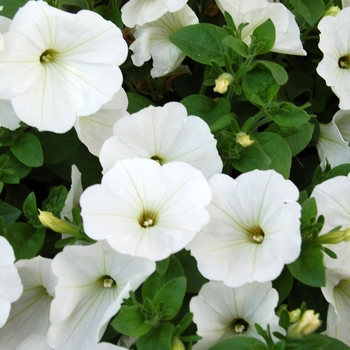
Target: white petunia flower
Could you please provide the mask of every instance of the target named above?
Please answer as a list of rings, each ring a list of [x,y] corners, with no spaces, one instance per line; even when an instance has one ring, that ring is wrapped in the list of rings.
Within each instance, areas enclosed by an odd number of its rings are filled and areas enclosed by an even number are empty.
[[[147,259],[137,258],[117,253],[104,240],[89,246],[68,246],[53,259],[53,270],[58,279],[58,283],[55,290],[56,294],[51,306],[51,317],[52,325],[49,330],[49,345],[56,350],[67,349],[91,349],[95,347],[103,334],[109,321],[119,310],[123,298],[128,298],[130,291],[135,291],[144,280],[155,271],[155,263]]]
[[[178,11],[186,4],[188,0],[130,0],[121,8],[122,16],[122,20],[125,25],[131,28],[137,25],[142,25],[146,23],[152,22],[158,19],[162,16],[167,12],[174,12]]]
[[[152,58],[153,62],[153,67],[151,70],[151,77],[161,77],[173,71],[179,66],[186,56],[179,48],[170,41],[169,36],[176,31],[186,26],[198,23],[198,19],[193,10],[186,4],[182,9],[176,12],[167,12],[160,18],[155,21],[136,27],[134,34],[136,40],[130,45],[130,49],[133,51],[132,60],[135,66],[142,66],[144,63]]]
[[[51,268],[52,260],[38,256],[29,260],[21,260],[16,263],[24,288],[23,293],[20,298],[12,306],[8,322],[4,327],[0,329],[0,349],[5,350],[9,349],[24,350],[30,349],[41,350],[50,350],[51,348],[48,343],[47,338],[47,334],[50,324],[49,318],[50,306],[54,296],[54,288],[58,280],[54,275]]]
[[[14,252],[12,247],[9,243],[4,237],[0,236],[0,302],[0,327],[3,327],[7,320],[11,309],[11,303],[15,302],[21,295],[23,290],[23,286],[19,275],[17,269],[14,264],[15,258]]]
[[[342,8],[349,7],[350,5],[350,0],[342,0]]]
[[[216,141],[210,131],[209,127],[201,118],[194,116],[188,116],[186,109],[181,103],[171,102],[161,107],[147,107],[136,113],[121,119],[114,125],[114,136],[108,139],[103,145],[100,154],[100,161],[103,167],[104,173],[113,167],[118,160],[137,157],[157,160],[161,164],[177,161],[182,161],[190,164],[196,168],[202,171],[205,177],[210,177],[211,175],[221,173],[222,169],[222,162],[220,157],[216,148]]]
[[[348,19],[350,15],[350,8],[344,8],[335,16],[327,16],[322,18],[318,24],[318,28],[321,32],[320,37],[319,47],[323,54],[323,58],[319,63],[317,67],[317,72],[325,81],[328,87],[329,85],[339,99],[339,108],[344,109],[350,109],[350,42],[349,38],[350,28],[350,23]]]
[[[350,336],[349,332],[350,322],[350,269],[345,270],[343,267],[339,266],[338,268],[326,268],[326,286],[321,288],[323,294],[325,298],[329,303],[327,315],[327,328],[325,332],[326,335],[337,338],[346,344],[350,346]]]
[[[192,298],[190,304],[190,310],[193,314],[193,320],[197,327],[197,332],[202,338],[198,343],[193,346],[193,350],[206,350],[218,343],[226,339],[238,336],[245,336],[257,338],[262,340],[262,338],[257,332],[254,325],[257,323],[265,329],[269,323],[272,330],[277,330],[279,320],[274,311],[278,303],[278,294],[276,290],[272,288],[271,282],[246,284],[238,288],[231,288],[220,282],[207,282],[200,290],[198,296]]]
[[[75,125],[75,129],[81,142],[85,144],[89,150],[93,155],[98,156],[103,144],[109,137],[113,136],[113,126],[122,117],[130,114],[126,111],[128,104],[128,99],[125,91],[122,87],[113,97],[111,101],[103,105],[98,111],[91,115],[79,117]]]
[[[208,181],[214,195],[208,209],[211,220],[187,247],[198,262],[198,268],[204,277],[212,280],[221,281],[231,287],[238,287],[246,283],[271,281],[279,276],[285,264],[291,263],[298,258],[301,248],[300,222],[301,208],[297,202],[299,195],[297,187],[290,181],[285,179],[279,174],[272,170],[263,171],[255,170],[241,175],[235,180],[224,174],[215,175]]]
[[[211,191],[202,173],[190,165],[182,162],[169,163],[162,166],[152,159],[134,159],[118,161],[102,178],[102,184],[89,187],[83,193],[80,200],[85,231],[87,235],[94,239],[99,240],[107,239],[108,243],[117,251],[126,254],[148,258],[155,261],[162,260],[185,247],[209,220],[209,215],[204,208],[210,203]]]
[[[350,337],[349,332],[350,322],[350,267],[349,242],[343,242],[336,244],[325,245],[337,254],[337,259],[333,259],[324,253],[324,263],[326,267],[326,286],[321,288],[325,298],[329,303],[326,334],[336,338],[350,345]],[[350,180],[349,176],[337,176],[326,181],[316,186],[313,191],[311,196],[316,199],[318,214],[325,216],[325,222],[320,235],[321,236],[338,226],[342,226],[341,230],[350,229]]]
[[[20,120],[15,113],[13,109],[10,101],[6,100],[0,100],[0,127],[4,127],[13,130],[17,129],[20,125]],[[4,40],[2,34],[6,33],[10,26],[11,20],[4,16],[0,16],[0,51],[4,50]]]
[[[111,22],[105,20],[95,12],[84,10],[76,14],[68,13],[49,6],[45,1],[28,1],[16,14],[10,26],[8,33],[4,34],[6,49],[0,53],[0,98],[10,99],[15,112],[22,121],[41,130],[45,130],[61,133],[68,131],[74,124],[78,116],[89,115],[96,112],[104,103],[108,102],[121,87],[122,77],[119,65],[123,63],[127,55],[127,45],[123,38],[120,30]]]
[[[271,19],[275,27],[276,33],[276,37],[274,45],[270,51],[275,52],[296,55],[306,55],[306,53],[303,49],[300,39],[300,31],[293,14],[282,4],[270,2],[267,0],[256,0],[252,1],[240,0],[216,0],[219,7],[222,12],[228,12],[232,17],[237,28],[241,24],[250,23],[242,29],[242,40],[249,46],[251,42],[251,36],[254,30],[268,19]]]
[[[350,162],[350,149],[349,145],[350,137],[350,129],[349,125],[350,111],[346,110],[339,110],[334,116],[331,122],[327,124],[320,124],[320,136],[316,146],[322,167],[326,164],[327,159],[333,168],[341,164],[348,163]]]

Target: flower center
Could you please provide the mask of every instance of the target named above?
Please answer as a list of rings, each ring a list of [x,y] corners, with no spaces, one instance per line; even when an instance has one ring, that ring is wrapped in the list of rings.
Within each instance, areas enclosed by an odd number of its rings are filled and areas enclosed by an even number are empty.
[[[243,319],[241,318],[236,318],[231,321],[231,326],[235,333],[237,334],[241,334],[245,332],[249,327],[249,323]]]
[[[50,49],[48,49],[41,54],[40,58],[40,62],[43,63],[49,63],[53,61],[55,56],[58,53],[54,50]]]
[[[164,163],[163,159],[156,155],[154,156],[152,156],[151,159],[154,160],[161,165],[165,164]]]
[[[139,221],[140,226],[147,228],[155,225],[156,221],[156,215],[152,212],[146,211],[142,213],[138,221]]]
[[[349,69],[350,67],[350,55],[345,55],[347,56],[340,57],[338,61],[338,64],[339,68],[345,69]]]
[[[104,276],[103,278],[102,276],[103,286],[105,288],[112,288],[114,284],[115,286],[116,284],[115,282],[114,279],[109,276]]]
[[[252,238],[253,242],[256,243],[261,244],[264,240],[265,235],[263,230],[262,230],[260,226],[256,226],[251,228],[250,228],[247,230],[249,234]]]

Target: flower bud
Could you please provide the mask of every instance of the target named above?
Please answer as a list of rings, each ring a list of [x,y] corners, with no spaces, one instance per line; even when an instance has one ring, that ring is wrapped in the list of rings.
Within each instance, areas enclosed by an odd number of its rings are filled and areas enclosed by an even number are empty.
[[[323,17],[328,16],[335,16],[340,12],[340,8],[337,6],[331,6],[328,10],[324,12]]]
[[[315,242],[321,244],[337,244],[341,242],[349,242],[350,240],[350,229],[346,229],[348,230],[330,232],[326,234],[319,236],[315,239]]]
[[[240,132],[236,134],[236,143],[240,144],[243,148],[251,146],[254,142],[254,140],[251,140],[249,135],[243,132]]]
[[[79,235],[79,228],[67,222],[60,219],[55,216],[50,212],[42,211],[39,210],[39,214],[38,217],[41,223],[45,226],[58,233],[64,233],[69,234],[75,236]]]
[[[298,307],[297,309],[294,310],[289,312],[289,314],[290,322],[293,323],[297,322],[299,320],[301,311]]]
[[[290,338],[294,338],[313,333],[316,329],[320,327],[321,323],[320,319],[319,318],[319,313],[315,314],[313,310],[306,310],[298,321],[290,326],[287,332],[287,336]]]
[[[217,93],[223,94],[228,91],[228,87],[234,80],[234,79],[232,75],[228,73],[222,73],[215,81],[215,86],[213,90],[215,92],[219,92]]]
[[[179,338],[175,336],[175,337],[172,338],[171,349],[172,350],[185,350],[185,347],[183,343]]]

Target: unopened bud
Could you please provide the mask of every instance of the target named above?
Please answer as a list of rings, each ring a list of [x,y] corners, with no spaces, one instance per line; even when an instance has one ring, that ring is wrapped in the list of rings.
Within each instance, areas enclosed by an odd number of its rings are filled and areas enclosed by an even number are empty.
[[[50,212],[42,211],[39,210],[39,214],[38,217],[41,223],[45,226],[58,233],[64,233],[69,234],[75,236],[79,235],[79,228],[55,216]]]
[[[215,86],[213,90],[215,92],[222,94],[226,93],[228,89],[228,87],[234,80],[233,76],[231,74],[227,73],[222,73],[215,81]]]
[[[289,314],[290,322],[293,323],[297,322],[299,320],[301,311],[298,307],[297,309],[289,312]]]
[[[350,240],[350,229],[346,229],[348,230],[330,232],[326,234],[319,236],[315,239],[315,242],[321,244],[337,244],[341,242],[349,242]]]
[[[340,12],[340,8],[337,6],[331,6],[328,10],[324,12],[323,17],[328,16],[335,16]]]
[[[175,336],[175,337],[172,338],[171,349],[172,350],[185,350],[185,347],[183,343],[179,338]]]
[[[240,132],[236,134],[236,143],[240,144],[243,148],[251,146],[254,142],[254,140],[251,140],[249,135],[243,132]]]
[[[298,321],[290,326],[287,332],[287,336],[290,338],[294,338],[313,333],[316,329],[320,327],[321,323],[321,321],[319,318],[319,313],[315,314],[314,310],[306,310]]]

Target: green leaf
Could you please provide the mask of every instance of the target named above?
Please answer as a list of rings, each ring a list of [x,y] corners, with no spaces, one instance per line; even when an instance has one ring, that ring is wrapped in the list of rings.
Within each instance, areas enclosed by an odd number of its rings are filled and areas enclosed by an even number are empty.
[[[23,133],[10,148],[11,152],[15,155],[16,158],[24,164],[31,167],[40,167],[43,163],[43,154],[40,142],[36,136],[30,133]]]
[[[285,349],[288,350],[293,350],[291,349],[300,350],[322,350],[329,345],[328,337],[318,334],[314,333],[302,337],[298,339],[290,339],[287,343]],[[336,347],[334,348],[331,349],[341,350]]]
[[[316,287],[320,287],[325,286],[325,268],[323,264],[323,254],[318,245],[311,242],[305,242],[302,246],[301,253],[298,259],[294,262],[288,265],[287,265],[290,271],[294,277],[303,283],[310,286]]]
[[[142,310],[142,306],[138,305],[131,306],[127,306],[123,305],[120,310],[116,317],[115,317],[111,323],[112,327],[119,332],[125,335],[134,337],[138,337],[143,335],[147,333],[152,327],[152,325],[144,323],[145,319]]]
[[[1,16],[3,16],[7,17],[11,19],[13,18],[18,9],[26,4],[28,0],[2,0],[1,3],[2,7],[3,5],[3,9],[1,12]]]
[[[13,223],[18,219],[21,214],[21,211],[15,207],[12,206],[4,202],[0,199],[0,216],[3,220],[3,226],[5,227],[12,223]]]
[[[271,73],[276,83],[280,86],[285,85],[288,80],[288,75],[284,68],[280,65],[276,63],[269,61],[259,60],[253,64],[257,67],[262,67],[267,70]]]
[[[286,309],[282,309],[279,314],[279,324],[283,329],[287,331],[290,325],[290,317],[289,313]]]
[[[163,275],[167,270],[169,266],[170,259],[168,258],[165,259],[161,261],[158,261],[156,264],[156,272],[161,275]]]
[[[221,118],[226,115],[230,113],[231,106],[229,101],[224,98],[220,98],[217,102],[210,98],[202,95],[191,95],[182,100],[181,103],[187,108],[188,115],[192,115],[201,117],[210,126],[217,122]]]
[[[261,67],[258,67],[251,70],[244,75],[242,79],[242,88],[245,95],[248,100],[253,104],[259,106],[263,106],[267,103],[271,101],[274,96],[271,96],[271,89],[275,84],[276,86],[274,90],[276,94],[278,91],[278,87],[272,74],[267,70]]]
[[[315,222],[317,217],[317,206],[315,198],[309,198],[303,202],[302,205],[302,211],[301,222],[302,226],[306,226],[310,224],[311,222]]]
[[[170,320],[174,318],[181,308],[183,299],[186,292],[186,277],[179,277],[173,279],[161,287],[154,297],[153,302],[154,307],[161,307],[161,305],[164,305],[164,308],[162,308],[162,320]]]
[[[273,286],[277,291],[279,295],[279,304],[280,304],[286,299],[290,292],[292,288],[293,284],[293,277],[286,266],[285,266],[282,272],[278,278],[273,281],[272,282]]]
[[[40,141],[44,157],[44,164],[53,164],[58,163],[68,158],[76,149],[81,143],[78,138],[73,127],[71,130],[66,133],[62,134],[58,134],[50,132],[40,132],[34,129],[32,132]]]
[[[268,116],[276,123],[281,126],[292,127],[296,127],[304,125],[305,123],[309,121],[310,117],[302,108],[296,106],[291,103],[285,102],[278,103],[276,102],[272,102],[267,105],[265,110]]]
[[[295,11],[296,11],[312,26],[320,19],[325,9],[324,3],[323,0],[292,0],[290,1]]]
[[[341,341],[337,339],[331,337],[325,336],[321,336],[325,338],[330,342],[324,348],[323,346],[323,350],[350,350],[350,347]]]
[[[267,131],[275,132],[275,133],[280,135],[281,137],[285,139],[289,146],[291,150],[292,156],[296,156],[298,154],[303,150],[304,150],[311,140],[313,134],[314,126],[313,124],[307,123],[303,125],[295,127],[288,127],[280,126],[274,123],[270,125],[267,129]]]
[[[46,199],[42,202],[42,206],[43,210],[51,212],[56,216],[59,217],[59,215],[63,207],[68,194],[68,191],[65,186],[61,185],[56,187],[51,188],[48,198]]]
[[[210,132],[214,134],[220,131],[227,129],[227,128],[231,123],[234,120],[235,116],[233,113],[230,113],[220,118],[212,124],[210,126]]]
[[[231,57],[232,56],[230,48],[221,42],[229,35],[224,29],[209,23],[201,23],[184,27],[178,30],[169,36],[172,43],[179,47],[181,51],[194,60],[202,64],[211,65],[212,60],[216,61],[220,66],[224,66],[225,64],[223,56],[225,52]]]
[[[174,326],[167,322],[161,322],[157,328],[153,327],[149,332],[142,336],[138,339],[137,346],[138,350],[153,350],[157,349],[166,350],[171,350],[171,345],[172,337]]]
[[[24,259],[30,259],[36,256],[39,251],[43,245],[45,237],[45,229],[36,229],[30,225],[25,223],[17,222],[18,223],[13,223],[7,226],[4,233],[4,237],[9,241],[13,248],[17,260]]]
[[[145,97],[136,93],[129,92],[127,93],[128,101],[128,106],[127,110],[130,114],[138,112],[138,111],[151,105],[152,105],[152,102]]]
[[[171,255],[169,261],[168,268],[164,274],[160,274],[156,271],[149,277],[147,279],[143,284],[142,289],[142,297],[144,301],[147,298],[153,300],[158,291],[168,282],[175,278],[184,276],[184,272],[181,264],[179,260],[175,255]]]
[[[27,197],[24,202],[23,205],[23,213],[27,219],[29,223],[35,227],[39,227],[42,226],[42,225],[38,217],[38,210],[37,206],[36,199],[34,192],[31,192]]]
[[[234,338],[227,339],[212,347],[208,350],[225,350],[232,349],[247,350],[251,350],[253,346],[258,345],[265,346],[261,349],[268,349],[264,343],[259,340],[255,338],[247,337],[232,337]]]
[[[229,47],[236,52],[241,56],[246,58],[250,56],[249,55],[248,51],[249,47],[240,39],[232,36],[227,36],[227,37],[223,39],[222,43],[227,46]]]
[[[270,51],[274,45],[275,41],[276,34],[275,33],[275,27],[271,19],[267,19],[266,21],[259,26],[253,31],[251,48],[253,48],[252,46],[256,45],[257,47],[256,48],[255,55],[262,54],[270,52]]]
[[[197,266],[197,262],[195,258],[190,254],[190,252],[184,249],[177,253],[176,252],[176,257],[180,259],[186,278],[187,276],[187,293],[194,293],[198,294],[200,289],[207,281],[198,270]]]

